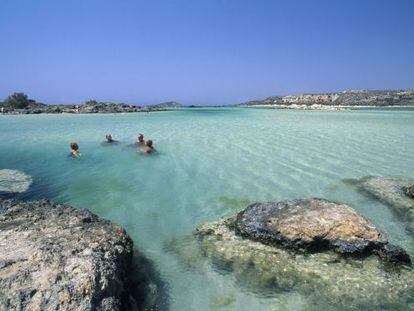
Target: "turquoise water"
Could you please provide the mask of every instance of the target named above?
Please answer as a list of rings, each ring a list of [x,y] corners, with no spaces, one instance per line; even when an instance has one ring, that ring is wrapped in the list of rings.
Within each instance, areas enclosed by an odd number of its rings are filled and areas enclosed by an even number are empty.
[[[216,309],[239,310],[276,310],[286,308],[295,309],[295,304],[306,299],[295,293],[264,295],[240,288],[230,274],[224,274],[205,262],[183,265],[179,257],[167,250],[173,239],[187,236],[199,224],[233,214],[250,202],[263,201],[279,201],[285,199],[317,196],[348,203],[373,221],[393,242],[406,248],[414,256],[414,246],[404,227],[387,207],[360,193],[341,180],[347,178],[358,178],[368,175],[414,177],[414,111],[295,111],[217,108],[213,109],[187,109],[146,114],[121,114],[0,116],[0,167],[21,170],[33,176],[34,183],[29,193],[20,197],[26,199],[47,198],[90,210],[125,227],[139,249],[152,261],[167,289],[163,298],[163,308],[174,310],[205,310]],[[138,131],[152,139],[158,152],[152,156],[140,156],[130,144],[135,141]],[[69,143],[73,139],[79,143],[82,157],[79,161],[68,157]],[[106,146],[100,145],[109,131],[121,144]]]

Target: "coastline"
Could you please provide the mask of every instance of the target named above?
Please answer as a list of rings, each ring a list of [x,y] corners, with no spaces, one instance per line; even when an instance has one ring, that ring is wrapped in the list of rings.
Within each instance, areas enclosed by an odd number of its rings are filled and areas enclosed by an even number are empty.
[[[103,109],[96,109],[84,110],[77,108],[62,108],[58,106],[51,106],[44,109],[16,109],[8,111],[0,111],[0,115],[22,115],[45,114],[101,114],[124,113],[146,113],[164,111],[170,110],[166,108],[152,107],[136,107],[125,109],[113,109],[109,110]]]
[[[216,108],[236,108],[259,109],[291,110],[300,111],[338,111],[361,110],[414,110],[414,106],[395,105],[389,106],[382,106],[378,105],[374,106],[364,105],[305,105],[307,104],[299,105],[295,104],[289,105],[283,105],[273,104],[269,105],[263,104],[265,105],[241,105],[235,106],[231,105],[227,106],[203,106],[191,107],[191,109]],[[109,110],[77,111],[73,109],[61,111],[57,111],[50,109],[38,111],[39,110],[24,109],[2,112],[0,112],[0,115],[34,115],[39,114],[60,115],[93,114],[116,114],[139,113],[162,112],[188,108],[188,107],[161,108],[157,107],[151,107],[142,109],[137,107],[139,109],[121,110]]]
[[[296,104],[287,105],[283,105],[273,104],[267,105],[242,105],[238,107],[242,108],[246,108],[269,109],[294,110],[317,110],[336,111],[355,110],[370,109],[374,110],[385,109],[393,110],[402,109],[407,109],[409,110],[414,109],[414,105],[412,106],[397,105],[387,106],[381,106],[377,105],[373,106],[365,105],[315,105],[317,104],[312,105],[308,105],[304,104],[300,105]]]

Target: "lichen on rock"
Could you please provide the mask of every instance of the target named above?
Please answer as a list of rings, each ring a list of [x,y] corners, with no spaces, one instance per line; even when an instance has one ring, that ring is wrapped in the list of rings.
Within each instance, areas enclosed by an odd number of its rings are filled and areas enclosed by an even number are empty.
[[[6,200],[0,202],[0,310],[131,310],[135,302],[128,294],[128,276],[132,255],[132,241],[124,229],[98,217],[89,211],[76,209],[69,206],[51,203],[47,200],[28,202]]]
[[[310,250],[314,251],[332,249],[337,252],[351,254],[376,252],[394,261],[402,261],[409,262],[409,256],[402,249],[389,245],[386,239],[371,222],[348,205],[317,198],[284,201],[276,203],[256,203],[249,206],[238,214],[235,224],[235,229],[238,234],[266,244],[279,244],[289,248]]]

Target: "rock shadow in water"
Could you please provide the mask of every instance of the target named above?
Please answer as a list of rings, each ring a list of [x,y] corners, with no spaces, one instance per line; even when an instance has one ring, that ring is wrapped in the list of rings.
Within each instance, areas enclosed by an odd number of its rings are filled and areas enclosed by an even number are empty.
[[[130,294],[134,300],[131,304],[135,305],[140,310],[169,310],[169,294],[168,285],[160,276],[158,272],[155,268],[153,262],[146,257],[138,250],[134,247],[134,254],[132,260],[130,278]]]
[[[197,271],[201,272],[203,269],[203,264],[207,261],[201,252],[197,241],[192,234],[186,236],[176,237],[164,242],[163,247],[163,251],[176,257],[181,267],[185,270],[194,272]]]

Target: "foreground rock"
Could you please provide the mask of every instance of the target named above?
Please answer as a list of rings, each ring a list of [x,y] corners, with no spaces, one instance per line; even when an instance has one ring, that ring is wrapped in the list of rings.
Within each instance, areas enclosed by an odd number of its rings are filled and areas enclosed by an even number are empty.
[[[134,307],[134,302],[128,291],[128,277],[132,254],[132,241],[122,228],[98,217],[87,210],[81,210],[43,200],[34,202],[0,201],[0,310],[129,310]]]
[[[28,190],[32,182],[32,178],[24,173],[20,171],[7,169],[0,169],[0,193],[20,193],[24,192]]]
[[[414,181],[405,179],[395,178],[389,178],[373,176],[369,176],[357,181],[357,184],[361,190],[370,194],[391,207],[397,214],[400,218],[406,222],[407,230],[414,235],[414,200],[412,195],[413,193]]]
[[[376,252],[390,260],[395,261],[410,262],[409,256],[402,249],[395,246],[389,245],[387,241],[369,220],[356,212],[352,207],[322,199],[312,198],[286,201],[275,203],[259,203],[253,204],[238,214],[235,226],[236,231],[241,235],[263,243],[272,245],[279,244],[290,248],[317,251],[332,249],[340,253],[369,253]]]
[[[210,259],[214,266],[225,273],[232,272],[239,285],[255,292],[267,296],[288,291],[298,294],[304,301],[303,305],[306,310],[405,310],[414,307],[412,297],[414,290],[414,271],[410,265],[389,263],[394,260],[400,263],[409,263],[409,257],[401,248],[390,245],[373,224],[348,206],[321,199],[304,199],[275,203],[253,204],[235,216],[199,226],[195,231],[201,252],[205,258]]]
[[[304,310],[406,310],[414,307],[412,303],[412,295],[414,291],[414,272],[411,267],[404,265],[390,265],[376,255],[368,256],[345,256],[329,249],[316,252],[300,252],[295,249],[285,247],[278,243],[272,244],[260,242],[256,239],[247,238],[238,234],[239,218],[235,216],[227,219],[201,225],[194,231],[202,254],[211,261],[216,268],[224,273],[231,272],[239,285],[258,294],[262,294],[268,297],[273,294],[289,292],[298,294],[303,299]]]

